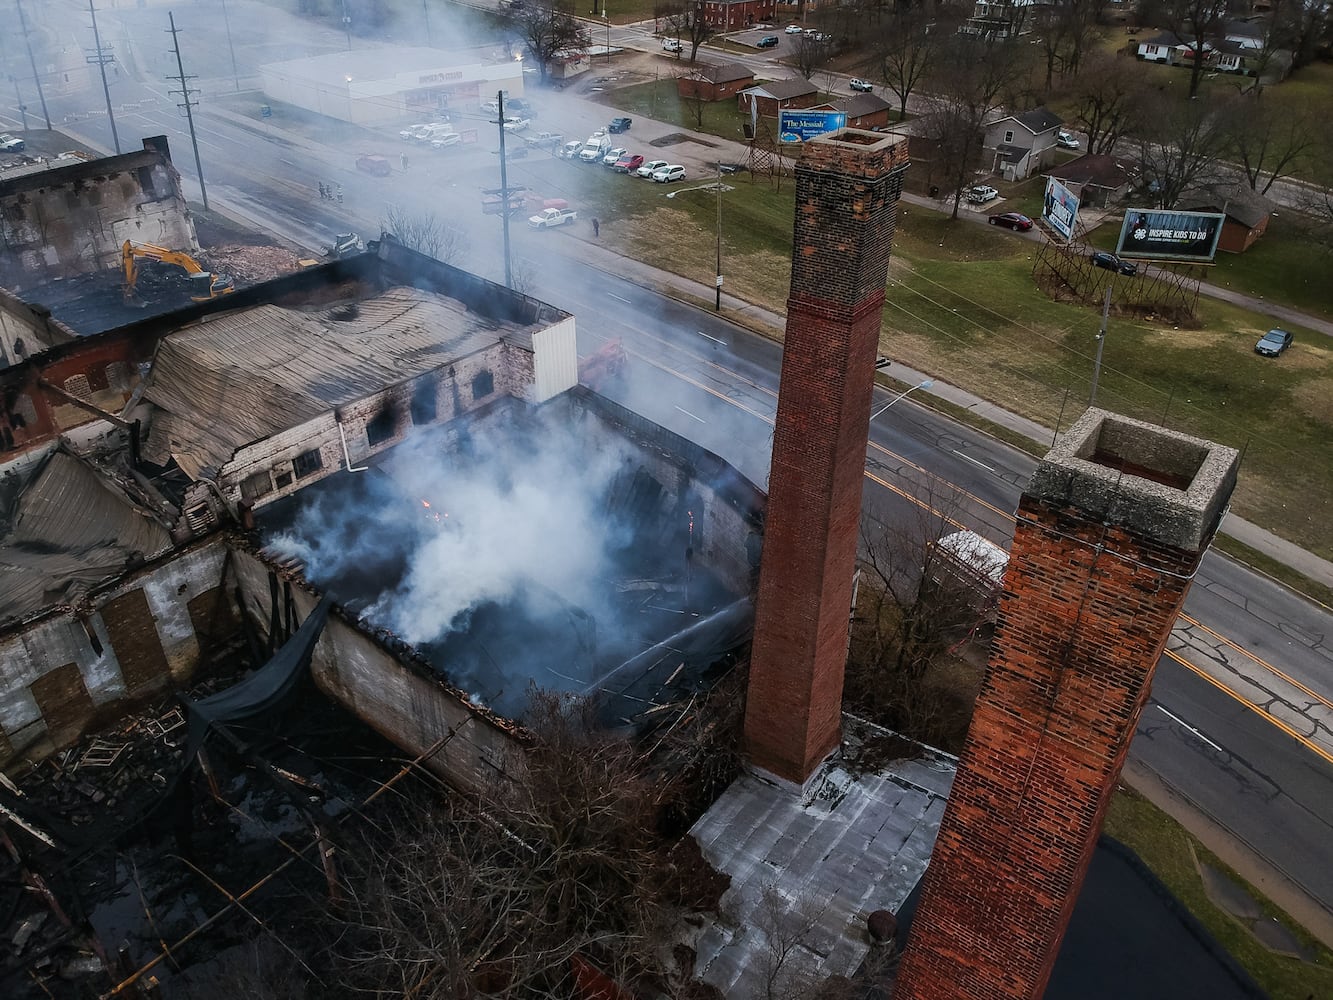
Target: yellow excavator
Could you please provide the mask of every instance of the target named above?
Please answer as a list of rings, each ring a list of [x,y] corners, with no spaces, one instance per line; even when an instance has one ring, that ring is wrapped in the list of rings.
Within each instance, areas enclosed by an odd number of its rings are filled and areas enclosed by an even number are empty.
[[[191,301],[204,302],[235,291],[232,279],[224,275],[208,272],[194,259],[187,254],[151,244],[134,242],[128,240],[123,243],[122,254],[125,280],[124,299],[127,305],[146,306],[136,293],[139,271],[138,262],[140,258],[171,264],[182,268],[189,276]]]

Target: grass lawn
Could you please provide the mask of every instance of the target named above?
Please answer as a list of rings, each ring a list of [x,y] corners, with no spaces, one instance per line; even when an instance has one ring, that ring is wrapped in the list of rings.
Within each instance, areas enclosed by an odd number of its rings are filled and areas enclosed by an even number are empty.
[[[1211,283],[1284,304],[1323,318],[1333,319],[1333,290],[1328,279],[1333,272],[1333,248],[1311,236],[1297,221],[1292,213],[1279,212],[1259,241],[1242,254],[1218,253],[1213,267],[1204,278]]]
[[[1257,892],[1250,892],[1269,917],[1275,918],[1292,930],[1314,960],[1307,962],[1274,953],[1262,946],[1246,927],[1214,905],[1205,892],[1195,858],[1244,885],[1243,881],[1209,852],[1180,825],[1137,794],[1122,788],[1111,800],[1104,832],[1132,848],[1155,874],[1256,981],[1273,1000],[1296,1000],[1333,995],[1333,954],[1318,944]]]
[[[1333,557],[1333,535],[1327,529],[1333,504],[1333,464],[1328,461],[1328,441],[1333,430],[1333,342],[1297,328],[1297,346],[1278,360],[1253,355],[1253,344],[1271,324],[1265,316],[1201,298],[1201,330],[1179,330],[1135,317],[1111,317],[1098,392],[1098,405],[1246,449],[1234,508],[1245,516],[1326,557]],[[936,212],[903,204],[900,211],[883,332],[883,352],[1051,426],[1070,424],[1088,402],[1099,315],[1093,307],[1054,301],[1036,288],[1031,276],[1036,245],[993,228],[949,220]],[[693,179],[666,192],[665,185],[632,182],[608,188],[594,212],[619,224],[603,228],[630,253],[697,280],[712,283],[715,194]],[[790,177],[776,193],[766,181],[743,174],[725,179],[732,189],[723,195],[723,268],[728,292],[779,308],[788,291],[794,189]]]

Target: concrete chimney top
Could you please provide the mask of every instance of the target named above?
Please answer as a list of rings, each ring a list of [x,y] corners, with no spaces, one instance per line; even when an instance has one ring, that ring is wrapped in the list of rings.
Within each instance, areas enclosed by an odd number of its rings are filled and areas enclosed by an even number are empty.
[[[1190,551],[1202,549],[1211,537],[1235,487],[1239,458],[1238,450],[1092,407],[1060,437],[1038,467],[1025,493],[1030,497],[1056,505],[1068,505],[1155,542]]]

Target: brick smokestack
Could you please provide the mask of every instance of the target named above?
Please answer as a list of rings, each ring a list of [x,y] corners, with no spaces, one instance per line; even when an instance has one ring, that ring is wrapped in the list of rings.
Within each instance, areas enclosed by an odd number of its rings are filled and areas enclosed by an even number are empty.
[[[895,1000],[1038,998],[1043,995],[1158,661],[1202,555],[1210,543],[1235,484],[1237,451],[1099,410],[1088,410],[1042,461],[1021,500],[989,666],[936,843],[894,994]]]
[[[846,128],[806,142],[797,166],[793,265],[775,431],[745,725],[747,751],[752,765],[800,785],[839,741],[842,691],[870,408],[888,262],[907,157],[907,142],[877,133]]]

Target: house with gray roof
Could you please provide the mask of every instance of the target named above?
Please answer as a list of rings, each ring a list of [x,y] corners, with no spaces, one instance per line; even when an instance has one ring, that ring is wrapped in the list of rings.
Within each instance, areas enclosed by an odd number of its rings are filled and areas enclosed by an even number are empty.
[[[983,158],[989,161],[994,172],[1011,181],[1021,180],[1031,176],[1054,159],[1057,132],[1063,123],[1059,117],[1043,106],[1015,114],[1003,114],[994,118],[984,127]]]

